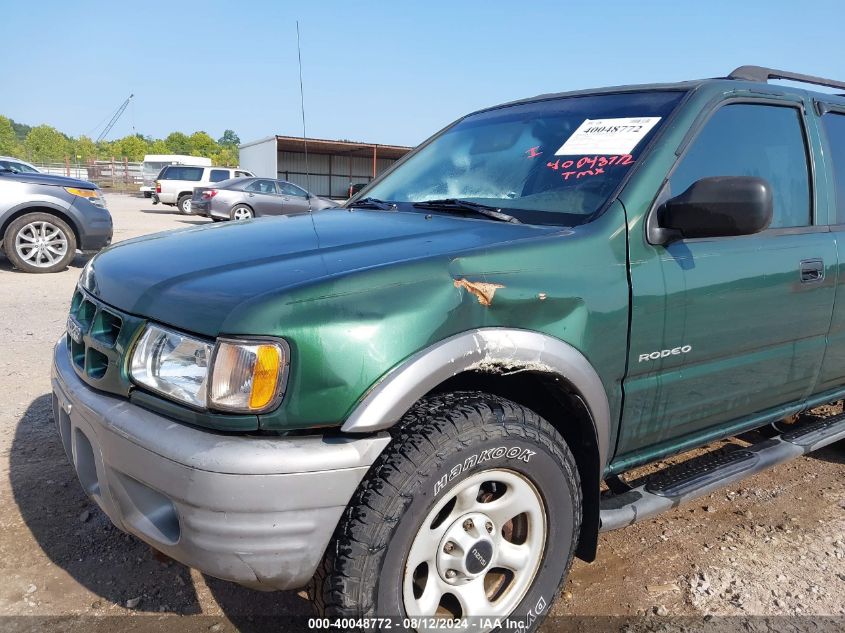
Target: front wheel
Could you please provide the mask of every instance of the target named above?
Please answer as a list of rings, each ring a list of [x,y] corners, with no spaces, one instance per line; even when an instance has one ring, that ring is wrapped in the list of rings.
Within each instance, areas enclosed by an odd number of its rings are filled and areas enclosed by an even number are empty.
[[[61,271],[68,267],[76,252],[77,245],[75,235],[68,224],[54,215],[38,212],[26,214],[16,219],[8,226],[4,238],[4,251],[15,267],[28,273],[49,273]]]
[[[498,397],[476,392],[460,392],[427,398],[416,405],[392,431],[393,440],[367,475],[345,513],[311,590],[317,606],[329,617],[356,617],[379,616],[464,618],[469,617],[510,618],[525,630],[535,630],[553,602],[574,554],[581,522],[581,488],[575,461],[566,443],[550,424],[529,409]]]

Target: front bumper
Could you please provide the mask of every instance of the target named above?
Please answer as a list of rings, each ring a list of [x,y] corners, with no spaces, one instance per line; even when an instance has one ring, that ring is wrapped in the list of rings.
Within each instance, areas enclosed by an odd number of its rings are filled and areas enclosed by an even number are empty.
[[[321,560],[339,518],[370,465],[389,442],[388,434],[358,438],[310,436],[286,438],[224,435],[189,427],[112,396],[93,390],[80,380],[72,368],[63,336],[55,347],[52,373],[53,412],[64,447],[84,489],[119,528],[134,535],[178,561],[216,577],[259,589],[290,589],[305,586]]]
[[[113,222],[109,210],[95,206],[83,198],[77,198],[74,202],[74,208],[79,214],[80,225],[79,229],[80,239],[77,248],[84,252],[96,252],[109,245],[113,236]]]

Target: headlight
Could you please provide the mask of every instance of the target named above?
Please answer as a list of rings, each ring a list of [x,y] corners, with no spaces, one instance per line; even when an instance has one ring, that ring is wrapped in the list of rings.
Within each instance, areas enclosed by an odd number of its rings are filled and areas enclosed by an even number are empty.
[[[197,407],[205,407],[207,403],[207,382],[209,362],[213,347],[206,342],[154,326],[148,326],[135,348],[132,358],[130,372],[133,379],[138,383],[160,393]]]
[[[69,193],[76,196],[88,199],[93,204],[101,208],[106,208],[105,200],[100,189],[87,189],[71,187],[65,187],[65,190]]]
[[[274,340],[245,340],[221,339],[213,344],[153,325],[149,325],[136,346],[130,364],[130,374],[136,383],[174,399],[196,407],[246,413],[258,413],[269,409],[278,402],[287,361],[287,349],[281,342]]]

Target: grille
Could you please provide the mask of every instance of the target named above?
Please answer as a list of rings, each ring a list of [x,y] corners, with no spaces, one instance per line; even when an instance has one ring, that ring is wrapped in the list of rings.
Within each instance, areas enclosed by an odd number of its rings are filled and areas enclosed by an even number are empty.
[[[94,298],[78,288],[73,296],[68,321],[68,334],[66,338],[69,354],[77,374],[88,383],[99,389],[128,396],[130,384],[126,364],[126,355],[142,325],[142,320],[118,311]]]

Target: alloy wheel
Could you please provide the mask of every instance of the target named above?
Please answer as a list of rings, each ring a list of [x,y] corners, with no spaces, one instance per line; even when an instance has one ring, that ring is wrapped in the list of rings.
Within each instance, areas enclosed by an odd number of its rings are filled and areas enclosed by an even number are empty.
[[[68,251],[68,240],[63,230],[50,222],[38,220],[24,225],[15,236],[15,249],[17,254],[24,262],[39,268],[47,268],[54,265],[64,258]]]

